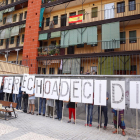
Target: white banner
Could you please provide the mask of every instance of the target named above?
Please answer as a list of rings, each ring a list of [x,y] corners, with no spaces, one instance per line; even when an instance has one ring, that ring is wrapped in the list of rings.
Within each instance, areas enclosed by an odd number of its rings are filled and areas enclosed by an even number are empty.
[[[81,102],[81,79],[71,79],[71,102]]]
[[[140,81],[130,81],[130,108],[139,109],[140,109]]]
[[[95,85],[94,83],[95,88],[94,93],[94,105],[99,105],[106,106],[106,100],[107,96],[106,98],[107,92],[107,80],[95,80]]]
[[[125,109],[125,81],[111,81],[111,108],[118,109]]]
[[[15,94],[19,94],[19,90],[21,77],[15,77],[14,81],[13,92]]]
[[[70,93],[70,79],[61,79],[61,83],[60,90],[59,100],[69,101]]]
[[[27,82],[29,74],[24,74],[23,77],[21,89],[21,91],[25,91],[26,93],[27,86]]]
[[[44,82],[44,98],[53,99],[58,99],[59,95],[59,89],[60,79],[45,79]]]
[[[29,94],[33,94],[34,85],[35,83],[34,84],[35,80],[35,76],[34,75],[31,75],[27,76],[27,84],[26,93]]]
[[[3,78],[4,77],[0,77],[0,88],[1,90],[1,86]]]
[[[43,97],[43,90],[44,78],[36,78],[35,81],[35,97]]]
[[[8,93],[12,93],[12,89],[13,81],[13,77],[5,77],[4,80],[4,87],[3,92]]]
[[[93,102],[93,80],[88,79],[86,80],[82,80],[82,103],[88,103],[92,104]]]

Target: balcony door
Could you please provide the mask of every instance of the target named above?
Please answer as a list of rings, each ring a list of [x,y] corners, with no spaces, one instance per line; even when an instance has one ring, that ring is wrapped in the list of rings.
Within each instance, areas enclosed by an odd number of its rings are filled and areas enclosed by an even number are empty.
[[[10,38],[6,39],[6,49],[10,48],[9,47],[9,39]]]
[[[115,5],[114,7],[114,3],[108,3],[110,4],[105,4],[104,7],[105,11],[104,9],[104,19],[108,19],[116,17],[113,15],[115,14],[114,9]]]

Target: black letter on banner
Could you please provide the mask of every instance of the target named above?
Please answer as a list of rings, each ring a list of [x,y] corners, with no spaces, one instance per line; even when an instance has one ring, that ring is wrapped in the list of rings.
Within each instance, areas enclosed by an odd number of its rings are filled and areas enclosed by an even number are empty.
[[[36,80],[36,90],[38,94],[38,87],[40,87],[40,95],[42,92],[42,80],[40,81],[40,85],[38,85],[38,80]]]
[[[86,82],[84,83],[83,92],[84,98],[85,98],[89,99],[91,96],[91,94],[88,95],[90,96],[86,96],[85,93],[85,85],[88,84],[89,84],[90,87],[91,85],[91,83],[90,82]]]
[[[9,79],[4,78],[4,89],[5,91],[7,88],[6,86],[5,88],[6,84],[6,81]]]
[[[62,81],[61,84],[61,91],[60,95],[63,97],[67,95],[69,90],[69,87],[67,82],[66,81]],[[63,87],[63,83],[66,83],[67,89],[66,93],[63,95],[62,94]]]
[[[45,94],[49,94],[50,92],[51,82],[49,81],[46,81],[45,84]],[[49,82],[49,90],[50,91],[46,92],[46,84]]]
[[[79,81],[74,81],[73,84],[73,97],[78,98],[78,96],[75,96],[75,90],[79,89],[77,88],[75,88],[75,83],[79,83]]]
[[[52,94],[51,94],[52,96],[53,92],[56,92],[58,96],[58,92],[57,81],[55,81],[53,87]],[[56,89],[54,89],[55,87],[56,85]]]
[[[8,90],[10,90],[9,87],[11,85],[10,80],[11,80],[13,79],[9,79],[8,84]]]
[[[17,87],[17,92],[19,87],[15,85],[18,85],[19,83],[19,79],[15,79],[14,82],[14,91],[16,87]],[[16,83],[16,81],[17,81],[17,82]]]
[[[101,103],[101,84],[99,84],[99,103]]]
[[[27,86],[28,90],[32,90],[33,87],[29,88],[29,83],[30,79],[33,81],[33,78],[30,78],[29,77]]]
[[[122,86],[119,84],[112,84],[112,95],[113,103],[117,103],[118,104],[122,102],[124,98],[124,92]],[[122,94],[122,96],[120,100],[119,101],[115,101],[115,93],[114,88],[115,86],[119,86],[121,90]]]
[[[136,104],[139,104],[139,84],[136,84]]]
[[[23,78],[22,83],[22,87],[25,88],[24,83],[26,82],[25,77],[27,77],[27,75],[24,75]]]

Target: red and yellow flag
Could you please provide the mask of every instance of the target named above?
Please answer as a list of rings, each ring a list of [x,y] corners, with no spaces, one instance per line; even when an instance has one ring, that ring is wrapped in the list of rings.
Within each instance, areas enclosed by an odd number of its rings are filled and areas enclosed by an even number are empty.
[[[82,22],[83,20],[83,14],[78,14],[80,15],[70,16],[69,19],[69,23],[71,23]]]

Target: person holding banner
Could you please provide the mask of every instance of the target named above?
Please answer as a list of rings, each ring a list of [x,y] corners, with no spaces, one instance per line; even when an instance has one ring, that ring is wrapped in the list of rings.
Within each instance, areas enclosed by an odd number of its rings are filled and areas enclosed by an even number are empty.
[[[57,117],[54,119],[58,119],[60,121],[62,118],[62,113],[63,101],[59,100],[56,100],[56,105],[57,113]]]
[[[45,116],[46,108],[46,98],[41,97],[40,99],[39,108],[39,114],[35,114],[37,115],[41,115],[41,114],[42,104],[43,106],[43,116]]]
[[[23,112],[26,113],[27,113],[28,103],[28,94],[25,93],[27,92],[22,92],[23,102]]]
[[[126,134],[124,130],[125,129],[124,116],[124,110],[119,110],[118,113],[119,111],[118,118],[118,129],[120,127],[122,130],[122,135],[125,136]],[[117,134],[117,110],[113,109],[112,108],[113,118],[114,125],[116,129],[115,131],[113,131],[113,134]]]
[[[47,101],[47,113],[46,117],[49,117],[50,115],[50,118],[53,118],[53,112],[54,104],[54,100],[52,99],[46,99]]]
[[[28,95],[29,97],[29,110],[28,114],[30,114],[34,115],[35,105],[35,88],[34,86],[33,93],[34,94],[30,94]],[[32,114],[31,112],[32,109]]]
[[[22,93],[21,88],[21,84],[20,82],[19,93],[17,96],[17,105],[16,109],[20,109],[21,111],[21,105]]]
[[[3,91],[4,83],[2,81],[1,85],[0,94],[0,100],[4,100],[4,92]]]
[[[99,128],[99,124],[101,128],[102,126],[102,112],[104,115],[104,122],[105,120],[103,129],[106,130],[108,121],[108,114],[107,116],[108,110],[108,106],[107,108],[108,104],[109,94],[107,91],[106,96],[106,106],[101,106],[101,119],[100,116],[100,106],[98,106],[98,124],[97,128]],[[99,123],[100,120],[100,125]]]
[[[67,108],[69,108],[69,119],[68,123],[71,123],[71,116],[73,112],[73,116],[74,120],[73,124],[75,124],[75,102],[71,102],[69,101],[67,105]]]

